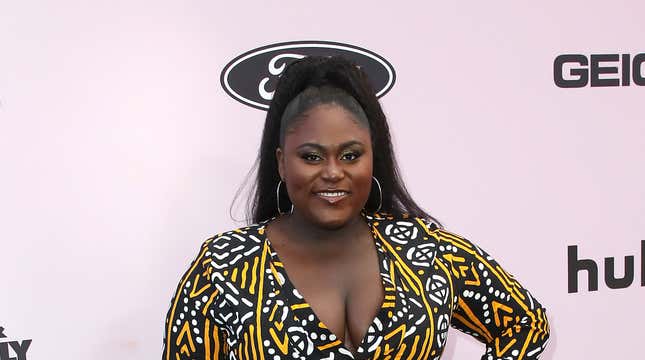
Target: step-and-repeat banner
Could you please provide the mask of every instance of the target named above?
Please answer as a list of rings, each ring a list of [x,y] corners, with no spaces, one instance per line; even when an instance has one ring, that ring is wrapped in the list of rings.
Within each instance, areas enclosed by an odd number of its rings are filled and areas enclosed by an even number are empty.
[[[389,3],[366,1],[283,2],[151,1],[26,1],[0,3],[0,270],[0,359],[152,359],[161,357],[164,318],[176,284],[206,237],[241,225],[243,202],[232,203],[255,160],[266,108],[277,79],[288,62],[312,54],[341,54],[359,62],[369,74],[389,119],[403,176],[414,198],[451,230],[467,237],[492,254],[532,292],[548,310],[552,340],[542,359],[636,359],[642,354],[645,291],[645,30],[643,1],[599,2],[579,1],[434,3],[425,1]],[[445,359],[479,359],[484,347],[468,336],[451,330]]]

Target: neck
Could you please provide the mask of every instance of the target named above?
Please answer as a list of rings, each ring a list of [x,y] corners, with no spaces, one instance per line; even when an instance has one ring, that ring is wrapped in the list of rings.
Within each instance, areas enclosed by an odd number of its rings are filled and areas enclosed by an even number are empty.
[[[309,221],[296,211],[285,219],[285,224],[291,234],[291,238],[298,239],[298,243],[304,246],[313,247],[319,250],[332,249],[340,250],[345,249],[351,244],[356,244],[356,241],[348,241],[348,239],[355,239],[359,237],[361,233],[365,231],[367,227],[360,214],[358,214],[341,227],[331,229],[322,227]]]

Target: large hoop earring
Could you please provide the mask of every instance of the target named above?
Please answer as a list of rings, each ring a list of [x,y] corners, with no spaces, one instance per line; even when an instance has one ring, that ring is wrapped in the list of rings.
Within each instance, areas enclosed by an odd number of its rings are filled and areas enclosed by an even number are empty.
[[[279,214],[281,215],[293,213],[294,206],[291,203],[291,208],[289,212],[283,212],[281,211],[280,202],[279,197],[280,199],[280,193],[279,195],[280,189],[280,185],[282,184],[282,180],[280,180],[277,185],[276,191],[276,195],[277,209]]]
[[[375,212],[377,212],[381,209],[382,205],[383,198],[382,195],[382,189],[379,181],[378,180],[378,179],[373,176],[372,177],[374,181],[375,181],[378,188],[379,194],[379,204]]]

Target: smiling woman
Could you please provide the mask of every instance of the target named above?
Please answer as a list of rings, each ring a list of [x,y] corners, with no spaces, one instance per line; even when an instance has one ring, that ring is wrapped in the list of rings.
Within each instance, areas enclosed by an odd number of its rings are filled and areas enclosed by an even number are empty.
[[[301,119],[290,126],[284,142],[276,151],[280,177],[286,184],[289,198],[297,211],[291,216],[302,217],[309,222],[323,228],[340,228],[363,208],[367,201],[372,180],[372,149],[368,127],[358,122],[353,114],[334,104],[319,105],[300,115]]]
[[[548,339],[548,324],[541,304],[489,255],[470,241],[446,231],[412,200],[399,177],[384,113],[360,68],[339,57],[310,57],[291,63],[280,80],[267,115],[258,160],[258,177],[250,210],[252,225],[213,236],[204,243],[198,256],[180,282],[166,321],[163,359],[440,359],[450,324],[487,344],[483,359],[537,359]]]

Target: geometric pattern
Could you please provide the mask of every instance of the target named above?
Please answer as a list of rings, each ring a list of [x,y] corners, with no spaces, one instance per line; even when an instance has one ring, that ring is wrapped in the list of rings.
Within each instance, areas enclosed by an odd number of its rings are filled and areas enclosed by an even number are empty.
[[[537,359],[547,343],[549,330],[545,311],[536,299],[483,250],[464,238],[446,231],[423,219],[377,213],[362,216],[371,228],[379,259],[380,273],[385,295],[381,309],[371,323],[354,356],[317,316],[290,281],[281,261],[265,234],[265,226],[270,220],[217,235],[207,240],[181,280],[168,312],[164,337],[163,360],[201,359],[439,359],[447,341],[448,326],[452,326],[473,336],[487,346],[482,359]]]

